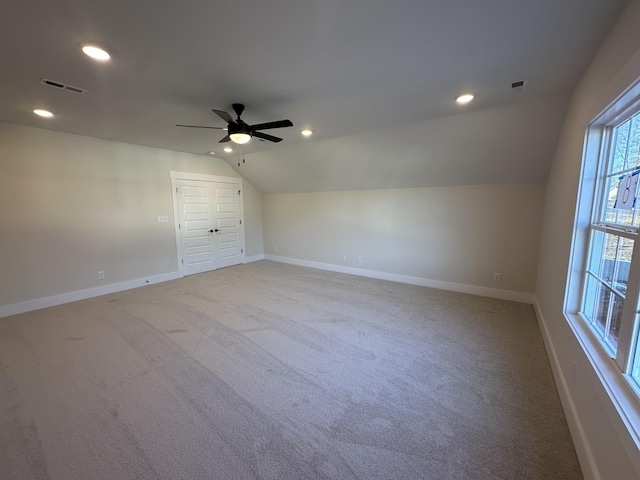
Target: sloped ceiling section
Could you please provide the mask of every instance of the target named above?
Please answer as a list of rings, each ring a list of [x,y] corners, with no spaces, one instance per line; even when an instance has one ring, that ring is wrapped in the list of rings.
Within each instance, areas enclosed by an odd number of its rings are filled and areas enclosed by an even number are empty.
[[[550,167],[567,106],[566,98],[556,98],[496,108],[331,139],[246,155],[244,164],[241,155],[226,158],[227,162],[263,193],[283,193],[480,184],[515,183],[544,183]]]
[[[243,120],[253,124],[289,118],[296,126],[269,131],[284,139],[280,144],[252,140],[243,148],[251,163],[237,170],[264,191],[298,191],[456,184],[473,182],[544,181],[564,103],[628,0],[319,0],[238,0],[223,2],[199,0],[19,0],[0,3],[0,121],[201,155],[211,152],[235,165],[236,153],[225,154],[219,140],[225,136],[222,130],[179,128],[175,124],[226,126],[210,109],[230,110],[233,102],[246,104]],[[88,43],[101,45],[113,55],[109,62],[98,63],[83,55],[79,46]],[[83,96],[40,84],[43,77],[88,90]],[[453,99],[468,90],[476,94],[473,102],[461,108]],[[36,108],[51,110],[56,116],[45,120],[31,113]],[[526,88],[515,93],[510,84],[527,79]],[[312,128],[312,139],[302,138],[301,128]],[[547,100],[560,98],[557,106]]]

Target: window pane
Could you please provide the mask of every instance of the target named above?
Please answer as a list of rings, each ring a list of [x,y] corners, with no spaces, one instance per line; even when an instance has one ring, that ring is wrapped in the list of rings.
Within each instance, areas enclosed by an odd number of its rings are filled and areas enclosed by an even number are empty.
[[[614,177],[607,177],[606,181],[605,192],[605,200],[606,198],[605,207],[604,222],[609,223],[615,223],[616,219],[617,209],[613,209],[617,198],[617,194],[619,182],[618,181],[614,181]]]
[[[631,168],[637,168],[640,160],[640,115],[637,115],[632,118],[628,136],[627,153],[627,165]]]
[[[634,379],[636,383],[640,388],[640,336],[638,334],[636,344],[633,349],[635,353],[633,362],[630,374]],[[635,326],[636,330],[640,327],[637,316],[636,314],[636,322]]]
[[[594,230],[592,234],[591,246],[588,267],[588,271],[593,273],[597,277],[624,295],[625,294],[629,277],[629,271],[633,249],[634,241],[625,237]]]
[[[622,317],[622,312],[624,301],[625,300],[617,295],[612,294],[613,306],[612,311],[611,322],[607,334],[607,339],[610,343],[614,350],[617,350],[618,339]]]
[[[601,335],[603,338],[607,321],[611,296],[611,291],[601,284],[598,289],[594,314],[593,324],[596,329]]]
[[[607,233],[605,236],[605,240],[604,251],[602,257],[601,269],[600,274],[601,278],[611,285],[613,284],[613,276],[618,247],[619,240],[618,236]]]
[[[584,298],[583,301],[582,312],[585,316],[591,323],[594,321],[596,308],[600,286],[601,284],[595,279],[591,275],[587,275],[586,282]]]
[[[628,238],[620,237],[618,244],[618,250],[616,258],[616,263],[614,271],[614,277],[613,286],[619,291],[624,294],[626,292],[629,276],[629,271],[633,249],[634,241]]]
[[[590,249],[589,260],[587,270],[593,273],[597,276],[601,275],[600,274],[600,264],[602,261],[602,257],[601,253],[604,249],[605,233],[599,230],[592,230],[592,236],[591,240]]]
[[[638,128],[640,125],[640,117],[636,117],[636,125],[634,137],[630,146],[629,151],[629,164],[635,164],[635,168],[638,168],[640,161],[640,128]]]
[[[604,216],[604,222],[611,224],[615,224],[625,226],[631,226],[633,223],[633,214],[635,209],[631,210],[615,208],[620,180],[619,176],[612,177],[608,177],[606,181],[605,191],[606,197]]]
[[[611,170],[612,174],[617,174],[629,168],[627,155],[630,137],[632,119],[629,119],[614,130],[614,139],[612,157],[613,164]]]
[[[619,237],[610,233],[594,232],[592,240],[589,262],[589,270],[608,284],[612,285],[614,277],[614,270],[617,256]]]

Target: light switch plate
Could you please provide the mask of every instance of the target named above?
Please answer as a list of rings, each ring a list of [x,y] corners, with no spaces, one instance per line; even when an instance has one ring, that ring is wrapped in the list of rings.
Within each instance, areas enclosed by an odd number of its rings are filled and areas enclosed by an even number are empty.
[[[170,218],[166,215],[159,215],[158,218],[158,222],[161,223],[168,223],[169,219]]]

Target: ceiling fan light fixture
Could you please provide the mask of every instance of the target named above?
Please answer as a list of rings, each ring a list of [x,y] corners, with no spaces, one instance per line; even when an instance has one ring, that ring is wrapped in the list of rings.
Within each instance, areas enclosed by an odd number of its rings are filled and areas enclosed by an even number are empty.
[[[251,137],[251,135],[245,132],[237,132],[235,133],[231,133],[229,136],[232,141],[237,144],[245,144],[250,141]]]
[[[309,129],[304,129],[300,132],[303,136],[307,137],[311,136],[313,133],[313,131]]]

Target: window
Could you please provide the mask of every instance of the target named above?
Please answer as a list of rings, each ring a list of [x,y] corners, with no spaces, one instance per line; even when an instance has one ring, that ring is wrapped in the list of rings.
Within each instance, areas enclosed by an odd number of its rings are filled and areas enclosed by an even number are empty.
[[[584,272],[579,310],[582,318],[589,326],[608,355],[615,360],[620,369],[640,393],[640,344],[637,338],[640,325],[638,320],[640,283],[640,198],[637,198],[640,175],[640,104],[634,100],[623,109],[617,104],[592,125],[588,133],[587,142],[598,143],[597,148],[586,148],[584,161],[596,164],[590,185],[583,179],[583,188],[592,186],[592,208],[587,232],[589,241],[582,271]]]

